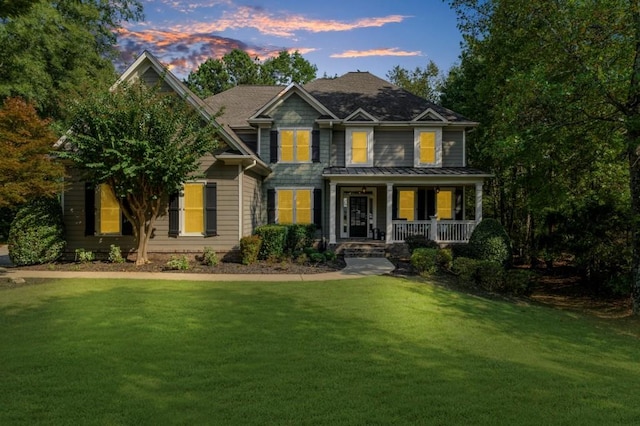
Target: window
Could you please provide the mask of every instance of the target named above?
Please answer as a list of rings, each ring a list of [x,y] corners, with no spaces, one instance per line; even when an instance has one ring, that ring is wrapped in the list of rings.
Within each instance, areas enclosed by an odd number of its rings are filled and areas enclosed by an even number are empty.
[[[359,129],[353,128],[355,129],[348,129],[346,133],[347,140],[346,143],[346,160],[347,166],[373,166],[373,130],[361,128]]]
[[[412,189],[398,189],[398,219],[405,219],[408,221],[415,221],[415,196],[416,192]]]
[[[437,213],[438,219],[453,219],[453,202],[454,192],[450,190],[440,190],[437,194],[437,201],[436,199],[437,207]]]
[[[113,191],[109,185],[105,183],[97,185],[97,186],[90,182],[85,182],[85,236],[99,235],[108,236],[133,235],[132,225],[126,218],[122,212],[117,199]]]
[[[440,167],[442,163],[442,130],[438,128],[436,129],[414,129],[414,167]]]
[[[293,129],[288,130],[282,130],[279,132],[280,136],[280,162],[301,163],[310,162],[311,154],[311,142],[310,138],[311,130]]]
[[[213,236],[217,235],[217,183],[193,182],[185,183],[181,191],[172,195],[169,202],[169,236],[173,237],[182,236]]]
[[[279,189],[277,192],[277,217],[276,219],[278,223],[294,223],[303,224],[312,223],[312,189]]]

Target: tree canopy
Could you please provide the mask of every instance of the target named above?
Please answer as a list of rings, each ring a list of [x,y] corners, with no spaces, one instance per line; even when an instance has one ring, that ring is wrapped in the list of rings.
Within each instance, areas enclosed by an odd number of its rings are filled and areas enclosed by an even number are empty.
[[[99,94],[75,105],[71,130],[67,137],[70,148],[61,153],[63,157],[73,160],[76,166],[84,172],[86,180],[96,184],[105,183],[112,188],[122,211],[132,224],[137,244],[137,265],[147,263],[147,243],[152,234],[156,219],[166,211],[170,194],[174,192],[187,180],[196,177],[201,157],[210,152],[217,146],[216,130],[211,122],[205,122],[200,112],[188,105],[186,100],[172,94],[162,93],[159,87],[148,88],[143,82],[131,85],[123,84],[113,91]]]
[[[1,3],[0,8],[2,23],[0,31],[0,99],[13,96],[19,96],[34,104],[41,116],[58,119],[64,116],[64,101],[95,88],[106,88],[116,79],[112,60],[115,54],[116,31],[122,22],[142,19],[142,5],[139,0],[123,0],[115,2],[99,0],[62,1],[52,2],[44,0],[21,0]]]
[[[640,211],[640,4],[621,0],[591,1],[584,2],[528,0],[455,0],[450,2],[457,12],[465,43],[460,65],[450,73],[442,95],[442,103],[482,123],[469,142],[469,158],[475,166],[486,168],[496,176],[489,189],[491,206],[522,249],[534,256],[553,256],[553,249],[570,249],[584,264],[586,274],[607,268],[616,272],[607,279],[625,280],[625,274],[636,273],[631,282],[634,296],[634,311],[640,311],[640,237],[637,219]],[[625,261],[625,253],[633,248],[633,260]]]
[[[388,72],[386,76],[390,82],[416,95],[434,102],[438,102],[444,81],[444,78],[438,66],[431,59],[428,64],[423,68],[417,67],[413,70],[408,70],[398,65]]]
[[[0,111],[0,176],[0,207],[13,207],[24,203],[38,196],[56,196],[62,189],[62,179],[64,175],[64,168],[62,164],[51,159],[49,155],[56,138],[49,126],[49,121],[40,119],[33,106],[18,98],[9,98],[4,102]]]
[[[201,97],[207,97],[221,92],[238,85],[251,84],[284,85],[294,82],[304,84],[316,78],[317,66],[311,64],[297,51],[292,54],[285,50],[281,51],[277,57],[270,58],[261,63],[257,58],[252,59],[247,52],[235,49],[218,59],[209,58],[194,71],[189,74],[185,82],[189,88]]]

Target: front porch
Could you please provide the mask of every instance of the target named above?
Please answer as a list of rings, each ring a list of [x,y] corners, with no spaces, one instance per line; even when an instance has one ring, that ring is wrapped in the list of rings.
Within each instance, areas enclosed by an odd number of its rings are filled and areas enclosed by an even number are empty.
[[[330,179],[328,183],[329,212],[328,225],[328,244],[364,239],[382,242],[387,245],[403,243],[409,235],[422,235],[429,239],[442,244],[467,243],[475,227],[482,219],[482,181],[478,179],[472,180],[441,180],[434,182],[407,180],[392,182],[359,181],[357,187],[352,180],[339,179]]]

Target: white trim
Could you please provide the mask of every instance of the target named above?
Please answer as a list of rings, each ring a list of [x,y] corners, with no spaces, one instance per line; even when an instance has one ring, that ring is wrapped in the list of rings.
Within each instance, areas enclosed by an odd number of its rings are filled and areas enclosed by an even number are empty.
[[[297,191],[302,191],[306,190],[310,191],[310,209],[311,211],[310,224],[313,224],[314,214],[314,187],[278,187],[274,188],[275,192],[275,223],[280,223],[279,220],[278,192],[284,190],[289,190],[293,191],[293,215],[293,223],[297,223],[296,201],[297,195]]]
[[[291,83],[257,111],[247,120],[251,121],[257,119],[262,115],[267,115],[275,108],[281,104],[294,93],[296,93],[311,106],[322,115],[326,115],[338,120],[336,116],[302,87],[296,83]]]
[[[462,145],[463,143],[462,150],[462,163],[463,167],[467,167],[466,156],[466,129],[462,131]]]
[[[313,129],[309,127],[277,127],[278,135],[278,163],[287,164],[307,164],[313,162],[312,154],[313,136]],[[291,161],[286,161],[282,160],[281,139],[283,131],[294,131],[293,147],[293,151],[294,159]],[[309,134],[309,138],[308,140],[309,144],[308,161],[298,161],[296,157],[297,157],[297,133],[300,131],[307,131]]]
[[[370,238],[369,233],[369,229],[376,228],[377,220],[377,187],[369,187],[365,193],[362,193],[362,186],[359,187],[341,187],[340,191],[339,208],[340,220],[339,218],[340,227],[339,234],[341,238],[350,238],[350,223],[349,201],[350,197],[363,196],[367,197],[367,215],[369,215],[367,222],[368,225],[366,238]],[[347,206],[343,205],[346,198]]]
[[[354,122],[362,122],[362,120],[353,120],[353,118],[360,114],[364,115],[366,117],[371,121],[374,122],[378,122],[379,120],[371,114],[362,108],[359,108],[343,120],[346,123],[351,121]]]
[[[345,129],[345,161],[346,167],[373,167],[373,154],[374,132],[372,127],[354,127]],[[354,132],[367,132],[367,161],[364,163],[353,163],[352,158],[352,136]]]
[[[417,116],[413,121],[420,121],[425,117],[429,115],[445,123],[448,123],[448,120],[438,113],[431,108],[427,108],[427,109]]]
[[[442,128],[431,128],[419,127],[414,129],[414,167],[442,167],[442,144],[443,146],[442,137]],[[422,163],[420,160],[420,135],[423,133],[435,133],[435,163]]]

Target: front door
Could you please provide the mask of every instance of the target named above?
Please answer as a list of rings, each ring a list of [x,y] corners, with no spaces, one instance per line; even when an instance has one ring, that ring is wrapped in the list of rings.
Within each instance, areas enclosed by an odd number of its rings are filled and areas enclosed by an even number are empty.
[[[356,237],[366,238],[368,233],[368,228],[367,230],[369,212],[368,211],[368,196],[351,196],[349,199],[349,237]]]

